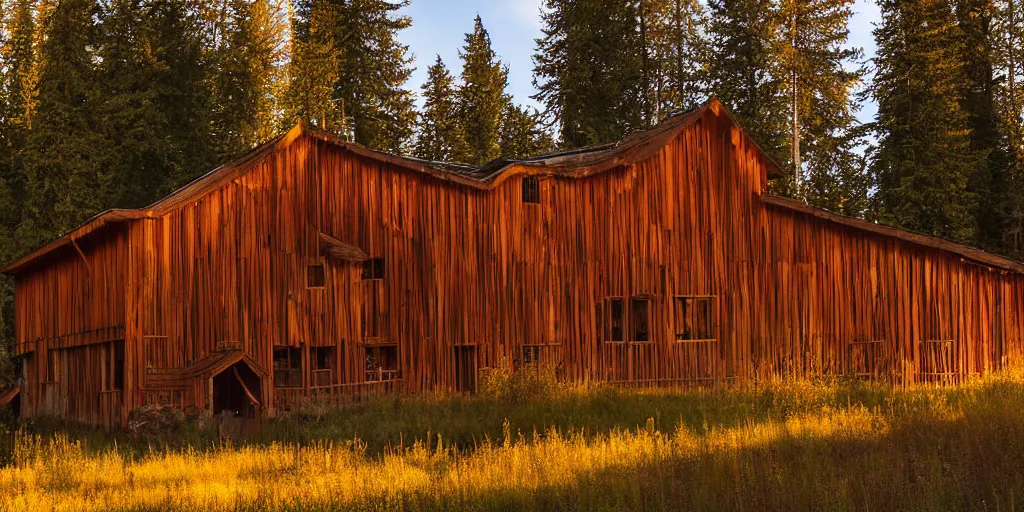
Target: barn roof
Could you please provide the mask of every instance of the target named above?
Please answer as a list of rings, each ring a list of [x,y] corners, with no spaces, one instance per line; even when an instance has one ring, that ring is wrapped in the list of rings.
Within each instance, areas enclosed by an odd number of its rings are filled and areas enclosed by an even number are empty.
[[[260,365],[242,350],[229,350],[212,353],[188,366],[168,368],[147,368],[145,375],[145,386],[155,389],[174,389],[186,386],[193,380],[200,377],[206,378],[217,375],[241,361],[250,367],[254,372],[263,377],[269,376],[269,372]]]
[[[803,213],[838,224],[919,245],[937,249],[956,254],[966,259],[986,265],[1020,273],[1024,273],[1024,265],[1016,261],[983,251],[979,249],[938,238],[867,221],[857,218],[845,216],[811,206],[798,200],[767,194],[761,196],[763,202],[775,207]]]
[[[271,155],[286,148],[304,134],[341,147],[355,154],[411,170],[425,173],[445,181],[461,184],[475,189],[489,190],[514,174],[543,174],[579,178],[642,160],[654,154],[666,144],[681,130],[700,117],[709,109],[717,114],[724,113],[736,127],[742,129],[739,124],[716,98],[712,98],[704,106],[689,112],[671,116],[654,128],[634,133],[615,143],[544,155],[518,160],[499,159],[480,166],[432,161],[380,152],[343,140],[335,135],[300,123],[287,132],[260,146],[238,160],[217,168],[145,208],[108,210],[93,217],[81,225],[47,244],[9,264],[2,272],[8,274],[14,274],[39,259],[104,227],[136,219],[154,218],[194,200],[245,173]],[[780,168],[768,159],[769,177],[781,177]]]
[[[550,175],[571,178],[581,178],[644,160],[656,153],[679,133],[710,110],[717,115],[723,115],[742,132],[742,126],[716,98],[711,98],[705,105],[689,112],[671,116],[654,128],[634,133],[615,143],[547,154],[518,160],[500,159],[478,166],[433,161],[381,152],[344,140],[337,136],[302,123],[237,160],[217,168],[145,208],[108,210],[99,214],[53,241],[9,264],[2,272],[6,274],[15,274],[50,253],[63,247],[74,245],[76,241],[106,226],[137,219],[158,217],[198,198],[245,173],[271,155],[286,148],[303,135],[327,142],[360,156],[430,175],[438,179],[481,190],[493,189],[509,177],[519,174]],[[800,211],[860,229],[922,245],[952,252],[977,262],[1008,270],[1024,273],[1024,266],[1015,261],[934,237],[912,233],[834,214],[799,202],[773,196],[764,196],[765,201],[776,206]],[[329,240],[323,242],[344,258],[359,260],[364,256]],[[769,179],[783,176],[780,167],[761,150],[767,164]]]

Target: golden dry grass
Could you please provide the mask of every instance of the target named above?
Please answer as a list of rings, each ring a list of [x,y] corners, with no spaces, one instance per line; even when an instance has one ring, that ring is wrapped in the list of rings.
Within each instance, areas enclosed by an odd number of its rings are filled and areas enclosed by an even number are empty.
[[[424,397],[384,401],[343,411],[321,411],[270,425],[261,442],[238,447],[170,448],[140,452],[137,447],[20,433],[11,465],[0,469],[0,510],[90,511],[95,510],[513,510],[536,509],[637,510],[1017,510],[1024,499],[1024,375],[1004,374],[955,388],[895,390],[850,382],[780,382],[754,389],[632,392],[549,387],[527,399],[492,394],[474,398]],[[439,427],[428,433],[420,428],[432,418]],[[371,444],[355,436],[373,431]]]

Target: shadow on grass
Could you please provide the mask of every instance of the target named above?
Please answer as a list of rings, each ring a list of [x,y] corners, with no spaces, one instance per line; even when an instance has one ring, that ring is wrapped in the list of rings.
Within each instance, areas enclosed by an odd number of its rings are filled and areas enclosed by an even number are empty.
[[[787,381],[743,388],[622,390],[608,387],[590,389],[543,386],[540,390],[525,389],[517,396],[400,395],[383,397],[339,409],[312,407],[265,422],[262,432],[242,444],[261,446],[277,443],[305,445],[327,442],[342,444],[358,439],[359,447],[369,456],[380,456],[390,450],[419,443],[436,444],[439,437],[444,446],[470,452],[486,440],[502,440],[507,430],[527,436],[552,429],[591,438],[614,431],[634,432],[652,428],[661,432],[676,432],[680,427],[699,436],[716,429],[784,420],[789,417],[821,411],[862,407],[896,419],[909,421],[940,406],[951,408],[1010,397],[1024,401],[1024,382],[992,378],[976,386],[949,388],[927,388],[905,391],[859,381],[836,380],[827,382]],[[217,446],[215,430],[203,426],[193,417],[175,439],[164,440],[159,444],[133,439],[123,432],[109,432],[89,427],[69,425],[56,418],[43,417],[21,425],[27,432],[42,435],[64,433],[90,451],[103,451],[116,443],[121,454],[131,456],[163,451],[212,448]]]
[[[525,489],[498,487],[478,492],[434,492],[368,497],[356,503],[334,504],[297,503],[275,510],[337,510],[336,506],[357,510],[746,510],[917,510],[940,511],[971,510],[1017,510],[1024,501],[1024,415],[1020,389],[995,386],[976,399],[965,400],[946,411],[932,411],[900,416],[882,434],[863,437],[785,436],[763,445],[733,449],[707,449],[636,465],[622,464],[576,475],[570,482]],[[264,510],[255,503],[246,510]]]
[[[1024,383],[994,380],[974,387],[904,392],[851,383],[808,385],[797,383],[750,390],[620,392],[606,389],[592,394],[566,390],[528,399],[403,397],[383,400],[344,410],[296,415],[268,426],[260,443],[283,441],[301,444],[360,437],[371,460],[393,446],[441,434],[446,446],[460,446],[459,454],[429,471],[431,482],[417,490],[358,496],[355,501],[323,502],[324,496],[280,504],[272,496],[235,504],[234,510],[830,510],[1015,510],[1024,490]],[[613,458],[597,470],[564,470],[553,481],[520,480],[501,469],[514,456],[529,465],[554,463],[546,449],[516,455],[472,450],[479,438],[503,439],[505,418],[511,432],[556,429],[593,441],[597,451],[610,432],[630,431],[683,443],[684,449],[664,450],[637,463]],[[269,470],[243,477],[259,483],[302,486],[301,473],[289,476]],[[487,480],[470,485],[464,472],[490,465]],[[450,466],[459,463],[459,456],[474,461],[453,474]],[[165,510],[160,508],[122,508],[126,510]],[[856,421],[844,424],[845,413]],[[409,435],[421,428],[422,436]]]

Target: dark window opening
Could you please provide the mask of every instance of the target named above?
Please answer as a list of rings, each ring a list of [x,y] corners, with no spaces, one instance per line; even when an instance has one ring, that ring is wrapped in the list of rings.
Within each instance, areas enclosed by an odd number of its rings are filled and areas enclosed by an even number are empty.
[[[365,280],[378,280],[384,278],[385,274],[384,258],[372,258],[363,262],[362,279]]]
[[[314,347],[311,349],[312,353],[311,363],[313,371],[325,370],[329,370],[333,368],[334,356],[334,347]]]
[[[104,389],[108,391],[122,391],[124,388],[124,363],[125,359],[124,350],[124,340],[111,341],[107,350],[107,364]]]
[[[302,376],[301,369],[302,365],[300,349],[291,347],[274,348],[273,355],[274,381],[275,388],[302,388]]]
[[[309,265],[307,268],[307,287],[312,288],[319,288],[325,286],[325,272],[324,265],[319,264],[317,265]]]
[[[54,349],[50,349],[46,351],[47,363],[46,373],[44,381],[47,382],[56,382],[57,378],[57,368],[58,364],[57,362],[58,352]]]
[[[711,340],[715,338],[713,327],[713,297],[686,297],[680,296],[675,298],[675,311],[676,341],[692,341]]]
[[[646,342],[650,341],[650,299],[646,298],[639,298],[633,297],[630,304],[631,312],[632,341],[642,342]]]
[[[327,386],[332,384],[334,363],[334,347],[311,347],[311,386]]]
[[[379,381],[394,380],[399,378],[398,346],[394,345],[385,345],[381,346],[367,346],[365,350],[366,352],[366,382]]]
[[[477,357],[476,346],[454,346],[455,380],[455,390],[459,392],[465,392],[472,393],[476,391],[477,387]]]
[[[609,333],[606,339],[610,342],[620,342],[625,341],[624,337],[625,329],[625,308],[624,299],[620,298],[608,298],[609,318]]]
[[[533,346],[526,346],[522,347],[522,362],[523,366],[531,366],[538,365],[540,362],[541,347],[535,345]]]
[[[522,183],[522,199],[524,203],[536,204],[540,204],[540,195],[539,178],[536,176],[524,176]]]

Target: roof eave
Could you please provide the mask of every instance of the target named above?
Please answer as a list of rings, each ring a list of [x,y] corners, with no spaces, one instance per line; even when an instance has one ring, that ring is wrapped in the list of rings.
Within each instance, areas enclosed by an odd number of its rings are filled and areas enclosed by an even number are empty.
[[[778,207],[807,214],[842,225],[856,229],[873,233],[880,236],[897,239],[909,243],[958,255],[962,258],[984,266],[1017,273],[1024,274],[1024,265],[1016,261],[975,248],[932,236],[921,234],[838,214],[808,205],[798,200],[767,194],[760,196],[764,203]]]
[[[108,225],[126,222],[132,220],[146,217],[148,213],[140,210],[114,209],[101,212],[78,227],[32,252],[16,260],[3,268],[0,272],[7,275],[14,275],[27,266],[46,255],[85,237]]]

